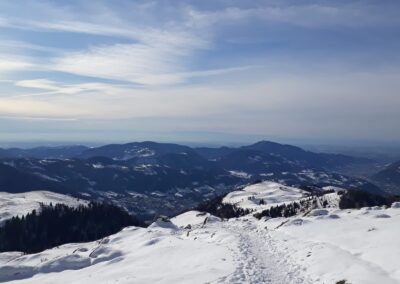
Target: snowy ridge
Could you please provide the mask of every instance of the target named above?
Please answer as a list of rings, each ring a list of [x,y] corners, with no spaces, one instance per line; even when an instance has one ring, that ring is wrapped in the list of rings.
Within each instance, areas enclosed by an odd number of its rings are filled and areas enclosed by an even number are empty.
[[[259,210],[263,210],[268,209],[272,206],[291,202],[296,201],[309,195],[309,193],[300,189],[283,185],[275,182],[263,181],[263,182],[252,185],[246,187],[242,190],[232,192],[226,195],[222,202],[226,204],[231,204],[244,209]],[[265,204],[260,204],[261,201]]]
[[[115,283],[207,283],[231,273],[233,266],[233,260],[227,247],[223,244],[234,238],[222,230],[218,235],[213,237],[203,229],[193,235],[199,237],[194,241],[192,236],[188,237],[186,230],[179,229],[171,223],[159,221],[147,229],[132,227],[127,228],[116,234],[102,240],[95,242],[80,244],[68,244],[36,254],[23,256],[19,253],[12,253],[0,254],[0,282],[21,278],[21,280],[8,282],[10,283]]]
[[[226,221],[204,212],[190,211],[168,220],[158,220],[147,228],[128,227],[116,234],[95,242],[65,245],[36,254],[26,255],[16,252],[0,253],[0,282],[14,280],[7,283],[97,283],[211,283],[273,283],[277,284],[288,283],[294,284],[335,283],[342,281],[353,284],[400,283],[400,267],[397,260],[400,253],[400,247],[397,237],[400,233],[400,203],[393,203],[392,208],[378,207],[343,210],[336,208],[340,197],[334,191],[318,198],[319,203],[327,201],[324,208],[319,204],[309,212],[288,218],[257,219],[251,214],[238,218],[233,218]],[[299,189],[287,187],[278,184],[265,182],[234,193],[251,194],[257,198],[263,198],[270,204],[276,204],[295,201],[304,198],[305,192]],[[248,196],[234,194],[226,200],[247,206]],[[255,202],[251,205],[257,212],[266,205],[259,205]],[[288,192],[288,197],[284,196],[283,192]]]
[[[22,216],[40,208],[40,203],[47,204],[53,203],[54,204],[61,203],[71,207],[79,206],[77,205],[82,204],[86,204],[86,201],[71,197],[67,195],[60,194],[46,191],[30,191],[32,192],[21,193],[11,194],[13,193],[0,192],[0,225],[5,221],[10,218],[14,216]]]

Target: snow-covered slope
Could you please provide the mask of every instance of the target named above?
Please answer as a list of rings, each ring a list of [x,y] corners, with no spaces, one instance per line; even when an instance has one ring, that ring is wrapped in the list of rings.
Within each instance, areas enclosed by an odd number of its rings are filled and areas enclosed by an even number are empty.
[[[40,203],[47,204],[53,203],[54,204],[61,203],[65,204],[69,206],[76,206],[80,204],[86,204],[86,201],[80,200],[66,195],[45,191],[31,191],[31,192],[12,194],[13,193],[0,192],[0,225],[6,220],[14,216],[21,216],[31,212],[31,211],[40,207]]]
[[[171,219],[171,222],[175,225],[180,228],[184,228],[190,225],[190,227],[195,226],[204,226],[212,222],[219,222],[222,220],[221,219],[210,214],[205,212],[194,211],[190,211],[185,213],[184,213],[175,217]]]
[[[196,240],[184,230],[179,229],[171,223],[158,222],[146,229],[131,227],[100,241],[82,244],[71,244],[48,250],[38,254],[21,256],[17,253],[0,254],[0,282],[19,278],[23,280],[8,283],[39,283],[43,284],[64,283],[142,283],[210,283],[232,272],[234,266],[233,257],[225,244],[235,237],[223,231],[213,236],[203,230],[194,234],[199,236]]]
[[[387,284],[400,283],[400,268],[397,260],[400,253],[400,247],[396,236],[400,234],[400,208],[366,208],[358,210],[318,209],[307,217],[278,218],[265,221],[248,216],[223,222],[209,215],[194,211],[188,212],[172,219],[173,223],[157,222],[147,229],[131,227],[100,241],[82,244],[70,244],[32,255],[22,255],[18,253],[0,253],[0,281],[19,279],[8,283],[181,283],[335,283],[341,280],[354,284],[383,283]]]
[[[396,203],[390,208],[378,207],[355,210],[341,210],[333,207],[339,196],[335,193],[329,193],[323,197],[331,202],[332,208],[319,208],[303,214],[288,218],[256,219],[250,214],[240,218],[235,218],[224,221],[207,213],[191,211],[172,218],[170,222],[159,220],[146,229],[131,227],[97,242],[65,245],[32,255],[24,255],[14,252],[0,254],[0,282],[13,280],[7,283],[97,283],[276,283],[305,283],[309,284],[320,283],[384,284],[400,283],[400,267],[397,262],[400,252],[400,243],[397,237],[400,233],[400,203]],[[262,190],[242,191],[262,194],[266,202],[268,197],[275,196],[275,204],[303,198],[303,192],[298,189],[289,189],[283,186],[265,183]],[[288,192],[291,198],[286,198],[282,192]]]
[[[224,198],[222,202],[227,204],[231,204],[244,209],[267,209],[275,205],[295,201],[305,197],[309,195],[308,192],[304,191],[300,189],[283,185],[278,183],[268,181],[264,181],[253,185],[250,185],[239,191],[234,191],[230,193]],[[260,205],[260,201],[264,201],[264,205]]]
[[[349,283],[355,284],[360,283],[383,283],[387,284],[394,283],[400,283],[400,267],[398,260],[400,253],[400,242],[397,237],[400,233],[400,209],[396,208],[386,209],[378,207],[374,208],[365,208],[358,210],[317,209],[308,217],[294,217],[287,219],[272,219],[266,222],[259,222],[258,227],[268,226],[268,236],[273,242],[273,250],[285,253],[289,263],[301,264],[307,274],[313,279],[314,283],[335,283],[340,280],[345,280]]]

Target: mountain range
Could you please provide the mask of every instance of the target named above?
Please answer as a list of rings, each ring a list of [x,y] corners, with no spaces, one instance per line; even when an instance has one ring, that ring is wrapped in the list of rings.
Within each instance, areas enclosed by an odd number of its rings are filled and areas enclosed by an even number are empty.
[[[341,168],[371,163],[369,159],[334,154],[316,153],[304,150],[298,147],[266,141],[262,141],[254,144],[235,148],[231,147],[211,148],[202,147],[196,148],[176,144],[149,142],[138,142],[123,144],[112,144],[91,148],[84,146],[44,147],[28,149],[0,149],[0,191],[16,193],[37,190],[44,190],[68,194],[82,198],[100,200],[110,200],[119,204],[144,219],[150,219],[159,214],[171,216],[192,207],[205,200],[222,195],[244,185],[260,180],[269,180],[293,186],[314,186],[321,187],[329,185],[351,188],[360,188],[369,192],[382,193],[381,189],[372,183],[360,178],[346,176],[340,173]]]

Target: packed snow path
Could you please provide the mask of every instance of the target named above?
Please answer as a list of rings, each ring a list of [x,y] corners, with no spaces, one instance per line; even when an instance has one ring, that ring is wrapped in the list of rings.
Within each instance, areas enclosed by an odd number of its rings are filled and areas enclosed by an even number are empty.
[[[287,255],[284,255],[276,249],[266,227],[262,228],[255,223],[248,219],[245,218],[228,222],[222,224],[222,228],[226,230],[231,234],[236,236],[238,245],[231,249],[236,264],[236,268],[233,274],[222,278],[214,283],[291,283],[296,284],[309,283],[302,274],[301,268],[290,261]]]

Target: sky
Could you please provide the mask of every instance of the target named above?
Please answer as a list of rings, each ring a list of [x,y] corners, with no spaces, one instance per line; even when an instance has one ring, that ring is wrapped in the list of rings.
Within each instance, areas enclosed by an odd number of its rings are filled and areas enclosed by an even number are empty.
[[[282,141],[329,142],[363,141],[400,142],[400,2],[396,0],[356,1],[261,0],[145,1],[46,1],[0,0],[0,141],[65,141],[120,142],[149,140],[166,141],[217,142],[245,142],[265,139]]]

